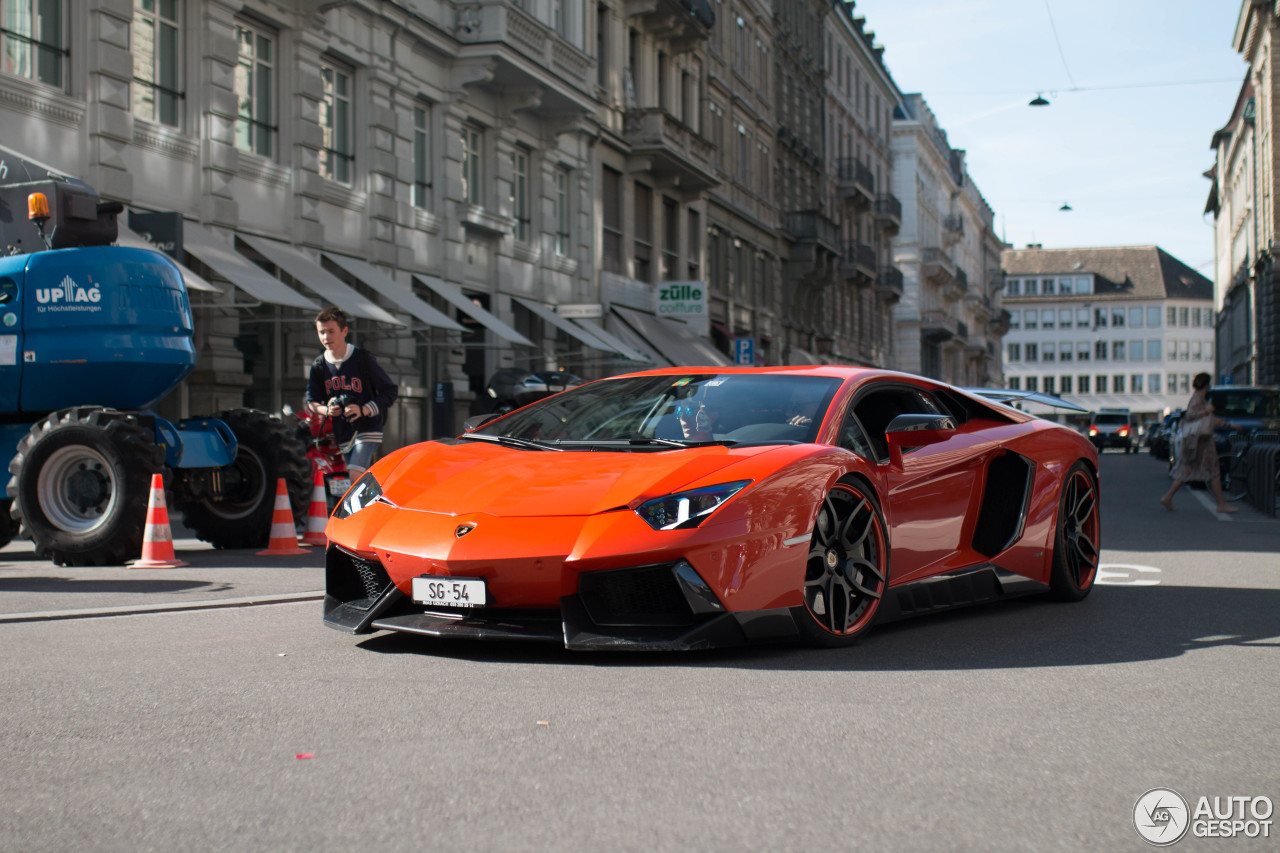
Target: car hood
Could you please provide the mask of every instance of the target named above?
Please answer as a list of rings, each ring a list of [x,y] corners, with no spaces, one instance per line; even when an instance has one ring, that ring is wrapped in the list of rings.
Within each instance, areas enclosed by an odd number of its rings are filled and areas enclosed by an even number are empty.
[[[526,451],[466,440],[459,443],[431,442],[409,449],[388,472],[375,469],[386,500],[404,509],[450,515],[478,513],[510,517],[583,516],[616,509],[686,488],[752,478],[732,470],[748,461],[781,449],[777,446],[730,448],[719,446],[658,452],[586,452]]]

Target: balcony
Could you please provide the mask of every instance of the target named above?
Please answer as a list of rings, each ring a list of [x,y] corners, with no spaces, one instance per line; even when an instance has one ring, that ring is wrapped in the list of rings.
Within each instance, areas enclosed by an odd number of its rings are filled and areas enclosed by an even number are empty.
[[[883,228],[891,234],[896,234],[900,229],[902,221],[902,206],[899,199],[890,192],[879,196],[876,200],[874,206],[874,216]]]
[[[999,314],[994,317],[988,325],[989,333],[995,337],[1002,337],[1009,332],[1012,318],[1010,312],[1002,309]]]
[[[942,343],[958,337],[959,329],[959,320],[947,311],[939,310],[926,310],[921,312],[920,326],[922,339],[930,343]]]
[[[683,189],[698,190],[718,185],[713,165],[714,146],[682,122],[659,107],[627,111],[625,118],[624,138],[631,144],[632,154],[650,158],[650,171],[655,174],[673,177],[677,186]]]
[[[954,299],[959,299],[965,297],[968,291],[968,286],[967,273],[961,268],[957,266],[954,275],[945,287],[945,292],[948,297]]]
[[[639,25],[638,29],[665,43],[675,53],[687,52],[706,42],[715,23],[715,13],[709,0],[625,0],[625,12],[627,17]]]
[[[876,253],[874,247],[860,242],[846,242],[842,244],[841,259],[841,271],[846,278],[856,276],[864,279],[866,283],[872,282],[876,276]]]
[[[506,111],[535,110],[544,115],[584,115],[595,110],[595,61],[548,26],[508,0],[479,0],[457,8],[452,34],[461,44],[455,65],[455,85],[485,88],[504,98]]]
[[[875,199],[875,175],[868,166],[856,158],[844,157],[837,159],[837,187],[840,198],[852,198],[858,206],[869,206]]]
[[[946,251],[941,248],[924,248],[921,254],[921,274],[924,279],[939,285],[944,286],[954,278],[956,270],[954,262]]]
[[[797,244],[815,244],[828,250],[833,254],[840,254],[839,227],[822,212],[809,210],[786,212],[785,229]]]
[[[962,215],[958,214],[948,214],[942,218],[942,239],[945,246],[955,245],[964,236],[964,220]]]
[[[898,268],[891,266],[887,266],[880,269],[876,279],[876,291],[879,298],[886,301],[896,302],[902,297],[904,289],[902,272]]]

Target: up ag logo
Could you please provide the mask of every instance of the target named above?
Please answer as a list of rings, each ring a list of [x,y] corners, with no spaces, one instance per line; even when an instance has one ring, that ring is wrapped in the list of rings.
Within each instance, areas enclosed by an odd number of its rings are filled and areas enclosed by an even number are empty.
[[[69,275],[65,277],[58,288],[36,288],[35,293],[36,302],[42,304],[98,303],[101,298],[101,293],[98,287],[91,285],[87,288],[79,286]]]
[[[1135,805],[1133,816],[1135,827],[1144,840],[1155,846],[1166,846],[1174,844],[1186,834],[1190,822],[1187,802],[1181,795],[1171,789],[1163,788],[1154,788],[1143,794]]]

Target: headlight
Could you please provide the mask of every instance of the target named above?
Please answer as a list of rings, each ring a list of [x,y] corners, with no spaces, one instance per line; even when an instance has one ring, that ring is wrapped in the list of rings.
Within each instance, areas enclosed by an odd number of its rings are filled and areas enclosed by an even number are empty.
[[[381,487],[371,473],[365,473],[348,491],[334,509],[333,517],[340,519],[348,517],[368,506],[383,494]]]
[[[676,493],[645,502],[634,511],[655,530],[665,530],[697,527],[712,513],[752,481],[747,480],[728,483]]]

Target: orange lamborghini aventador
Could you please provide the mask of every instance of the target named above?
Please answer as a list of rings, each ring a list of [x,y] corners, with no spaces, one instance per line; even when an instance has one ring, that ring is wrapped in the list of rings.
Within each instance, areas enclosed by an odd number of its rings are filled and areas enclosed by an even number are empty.
[[[571,649],[687,649],[795,639],[822,646],[845,645],[882,620],[1041,591],[1064,600],[1082,600],[1094,585],[1099,553],[1099,487],[1096,451],[1084,436],[985,395],[902,373],[849,366],[769,368],[672,368],[598,380],[528,405],[455,437],[408,446],[375,463],[341,500],[327,525],[325,624],[349,632],[393,631],[439,637],[555,642]]]

